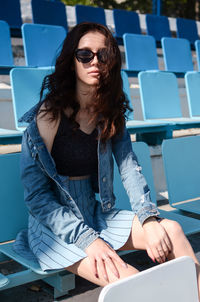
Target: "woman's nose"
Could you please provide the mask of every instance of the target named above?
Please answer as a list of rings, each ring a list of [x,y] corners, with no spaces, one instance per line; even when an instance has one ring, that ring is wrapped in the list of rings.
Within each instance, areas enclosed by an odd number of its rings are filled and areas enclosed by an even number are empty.
[[[94,65],[100,63],[98,61],[97,54],[95,54],[93,60],[91,61],[92,65],[93,63]]]

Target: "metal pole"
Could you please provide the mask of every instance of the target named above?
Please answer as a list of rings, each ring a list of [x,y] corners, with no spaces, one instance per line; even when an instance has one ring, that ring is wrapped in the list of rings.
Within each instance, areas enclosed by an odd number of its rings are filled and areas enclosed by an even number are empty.
[[[157,14],[159,17],[162,13],[162,0],[157,0]]]

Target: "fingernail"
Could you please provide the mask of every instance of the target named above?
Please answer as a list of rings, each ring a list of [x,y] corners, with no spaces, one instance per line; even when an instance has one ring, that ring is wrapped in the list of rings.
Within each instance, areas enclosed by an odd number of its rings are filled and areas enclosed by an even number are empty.
[[[105,274],[104,277],[104,278],[108,283],[108,278]]]
[[[125,263],[123,263],[123,267],[126,268],[128,268],[128,265]]]

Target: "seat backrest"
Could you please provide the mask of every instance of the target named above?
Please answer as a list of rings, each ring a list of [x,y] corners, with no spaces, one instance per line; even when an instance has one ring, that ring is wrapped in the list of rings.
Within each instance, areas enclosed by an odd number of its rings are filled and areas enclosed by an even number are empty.
[[[21,12],[20,5],[20,0],[9,0],[3,1],[5,0],[0,0],[0,20],[2,20],[6,21],[11,28],[16,28],[20,29],[22,24]]]
[[[125,71],[121,71],[121,75],[123,83],[123,90],[126,95],[127,99],[128,99],[130,108],[133,110],[133,106],[132,104],[130,92],[130,88],[128,76],[126,72]],[[133,120],[134,118],[134,116],[133,111],[129,113],[128,116],[128,120]]]
[[[170,30],[169,21],[167,17],[165,16],[161,16],[150,14],[146,14],[146,23],[147,33],[148,35],[152,35],[155,39],[156,41],[160,41],[162,37],[171,37],[172,35]]]
[[[65,6],[62,2],[55,1],[41,0],[32,0],[31,2],[32,10],[33,22],[39,24],[56,25],[64,27],[66,31],[68,31],[67,20],[67,16]]]
[[[187,39],[179,38],[162,38],[161,40],[163,52],[164,61],[165,65],[165,70],[173,72],[184,72],[191,71],[193,70],[192,55],[189,42]]]
[[[124,44],[125,50],[125,56],[127,69],[140,71],[141,70],[158,70],[158,61],[156,47],[155,39],[151,36],[144,35],[130,34],[124,34],[123,37]]]
[[[132,144],[133,150],[137,157],[139,163],[142,168],[142,172],[144,175],[151,192],[151,196],[152,202],[156,203],[156,194],[154,184],[152,168],[150,154],[149,148],[147,144],[143,142],[135,142],[133,143]],[[129,210],[131,209],[129,199],[127,194],[123,186],[119,173],[116,162],[115,161],[114,172],[114,193],[116,197],[116,208],[119,208]]]
[[[82,22],[93,22],[98,23],[104,25],[106,25],[106,21],[104,9],[100,7],[95,7],[83,5],[77,5],[75,6],[76,20],[77,24],[81,23]]]
[[[162,302],[176,301],[187,302],[198,302],[198,294],[195,265],[194,261],[189,256],[184,256],[170,261],[143,271],[138,274],[133,275],[129,277],[110,284],[103,288],[99,296],[98,302],[109,302],[113,301],[118,302],[124,301],[129,302],[135,301],[142,302],[151,301],[158,302],[162,299]]]
[[[20,160],[20,153],[13,153],[9,154],[0,154],[0,184],[1,200],[0,207],[1,205],[0,216],[0,242],[8,241],[16,238],[17,233],[23,228],[27,227],[27,212],[26,207],[24,203],[24,193],[20,178],[19,164]]]
[[[40,91],[44,77],[52,72],[53,68],[13,68],[10,74],[11,82],[11,86],[13,105],[15,121],[16,129],[21,130],[28,125],[23,122],[18,121],[22,116],[25,113],[35,105],[36,105],[39,100],[40,96]]]
[[[164,167],[169,197],[169,202],[172,204],[178,202],[196,198],[200,196],[200,187],[199,183],[200,177],[200,136],[192,136],[190,137],[185,137],[167,140],[164,140],[162,146],[162,151]]]
[[[179,38],[184,38],[190,41],[190,43],[194,44],[195,41],[199,39],[198,34],[197,25],[195,20],[180,18],[176,18],[177,36]]]
[[[121,37],[122,39],[123,34],[128,33],[141,34],[141,31],[139,17],[137,13],[133,11],[122,10],[118,9],[113,9],[113,15],[115,30],[115,36],[117,37]]]
[[[144,119],[152,119],[173,118],[182,117],[180,100],[179,96],[178,87],[176,76],[172,73],[159,71],[143,71],[145,72],[140,72],[138,76],[140,89],[141,102]]]
[[[55,61],[61,50],[62,45],[64,40],[66,36],[66,31],[63,27],[59,26],[46,25],[36,24],[23,24],[22,29],[22,33],[26,65],[30,67],[34,67],[51,66],[55,65]]]
[[[0,66],[13,66],[14,62],[13,57],[11,43],[10,32],[9,28],[8,23],[4,21],[0,21],[0,38],[1,36],[0,43]]]
[[[195,43],[196,56],[197,60],[198,69],[200,72],[200,40],[196,40]]]
[[[187,72],[185,75],[185,80],[186,90],[188,102],[189,112],[191,117],[200,116],[200,101],[199,97],[200,93],[200,73],[198,72]]]

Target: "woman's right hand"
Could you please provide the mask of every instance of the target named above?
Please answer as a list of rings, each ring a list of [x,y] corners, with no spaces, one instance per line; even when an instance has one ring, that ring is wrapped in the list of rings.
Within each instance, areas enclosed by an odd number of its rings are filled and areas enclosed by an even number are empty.
[[[108,265],[110,269],[117,278],[121,277],[120,276],[116,266],[115,263],[116,262],[123,267],[125,268],[129,267],[127,265],[118,255],[106,242],[99,238],[98,238],[88,246],[85,251],[87,254],[89,258],[92,268],[92,270],[97,279],[98,277],[99,279],[99,273],[100,271],[104,279],[108,282],[109,282],[108,276],[106,268]]]

